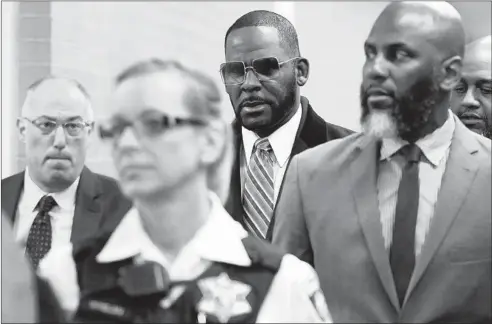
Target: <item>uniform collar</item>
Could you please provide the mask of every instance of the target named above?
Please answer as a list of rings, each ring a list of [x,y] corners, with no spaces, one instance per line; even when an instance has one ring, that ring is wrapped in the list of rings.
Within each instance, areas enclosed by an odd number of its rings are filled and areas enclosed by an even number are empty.
[[[435,168],[445,156],[447,149],[450,147],[455,127],[455,122],[451,112],[448,109],[448,117],[445,123],[439,128],[435,130],[435,131],[416,141],[416,145],[420,148],[427,159]],[[380,161],[388,159],[401,149],[405,145],[409,143],[399,138],[385,138],[382,141]]]
[[[30,198],[26,201],[29,205],[29,210],[34,211],[39,201],[43,196],[48,195],[52,196],[55,200],[60,208],[65,209],[72,209],[75,204],[75,198],[80,176],[66,189],[62,191],[53,193],[48,193],[42,190],[32,179],[30,175],[27,166],[24,176],[24,196]]]
[[[302,108],[299,106],[296,112],[288,122],[273,132],[268,138],[276,159],[280,167],[283,167],[288,160],[291,153],[292,149],[300,123],[302,115]],[[243,127],[242,128],[242,137],[246,156],[249,160],[253,150],[254,144],[259,137],[257,134]]]
[[[233,220],[231,216],[223,208],[219,198],[214,193],[210,192],[209,197],[211,204],[211,208],[208,220],[198,231],[192,239],[179,253],[175,260],[180,259],[180,256],[194,254],[202,259],[215,262],[220,262],[242,266],[247,266],[251,265],[251,260],[241,240],[248,235],[240,224]],[[159,259],[165,258],[151,241],[143,227],[138,211],[133,207],[124,217],[113,233],[108,241],[96,258],[99,263],[108,263],[134,257],[152,251],[153,254],[160,254]]]

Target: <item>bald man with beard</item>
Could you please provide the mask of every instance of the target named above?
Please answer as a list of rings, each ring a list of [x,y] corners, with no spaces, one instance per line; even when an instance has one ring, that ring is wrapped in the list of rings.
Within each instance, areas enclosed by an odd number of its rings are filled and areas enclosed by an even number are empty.
[[[362,108],[361,121],[363,132],[324,144],[295,156],[287,172],[284,189],[276,209],[273,242],[315,266],[334,322],[422,323],[491,322],[491,141],[466,128],[450,109],[450,93],[460,81],[465,37],[460,15],[448,2],[393,2],[386,7],[375,22],[364,45],[365,61],[360,95]]]
[[[473,131],[490,139],[492,134],[492,37],[489,35],[480,38],[467,45],[463,65],[462,78],[452,93],[452,102],[451,106],[453,111],[467,127]]]

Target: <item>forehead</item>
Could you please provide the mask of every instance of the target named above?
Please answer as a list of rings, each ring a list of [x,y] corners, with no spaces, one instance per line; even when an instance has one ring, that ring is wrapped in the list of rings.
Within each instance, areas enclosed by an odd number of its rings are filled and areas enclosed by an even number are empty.
[[[190,114],[189,113],[184,101],[184,96],[189,87],[188,82],[183,75],[176,71],[167,71],[163,72],[157,72],[136,77],[129,79],[118,85],[114,92],[112,100],[112,110],[113,114],[117,114],[131,116],[135,116],[146,110],[156,110],[171,115],[181,116]]]
[[[68,80],[56,79],[44,81],[34,90],[28,95],[28,100],[26,115],[30,117],[35,117],[44,116],[65,118],[72,117],[81,117],[85,119],[89,117],[89,107],[90,103],[88,99],[75,84]]]
[[[226,61],[248,61],[257,58],[271,56],[275,56],[282,59],[286,56],[285,50],[282,48],[278,32],[276,28],[268,26],[254,26],[250,27],[245,27],[234,30],[228,35],[226,45]]]
[[[375,23],[368,37],[367,42],[377,46],[383,46],[396,43],[403,44],[416,49],[420,48],[422,49],[431,47],[430,39],[435,32],[435,22],[433,16],[415,12],[402,13],[394,14],[387,13],[380,16]]]
[[[466,51],[465,56],[463,62],[463,71],[462,73],[464,78],[472,78],[472,77],[491,80],[492,78],[492,56],[492,50],[489,48],[473,48]]]

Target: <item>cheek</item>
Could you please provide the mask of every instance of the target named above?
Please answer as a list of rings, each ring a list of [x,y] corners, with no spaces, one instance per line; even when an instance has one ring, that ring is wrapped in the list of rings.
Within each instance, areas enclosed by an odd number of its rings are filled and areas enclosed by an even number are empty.
[[[492,97],[490,96],[489,96],[485,98],[484,97],[481,103],[483,108],[484,112],[489,120],[492,120]]]

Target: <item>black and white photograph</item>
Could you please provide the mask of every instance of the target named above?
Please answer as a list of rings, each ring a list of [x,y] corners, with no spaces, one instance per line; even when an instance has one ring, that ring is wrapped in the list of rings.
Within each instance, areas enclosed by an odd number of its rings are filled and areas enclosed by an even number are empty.
[[[43,1],[1,0],[1,323],[492,323],[492,1]]]

